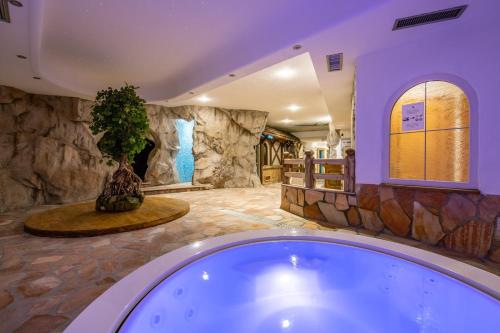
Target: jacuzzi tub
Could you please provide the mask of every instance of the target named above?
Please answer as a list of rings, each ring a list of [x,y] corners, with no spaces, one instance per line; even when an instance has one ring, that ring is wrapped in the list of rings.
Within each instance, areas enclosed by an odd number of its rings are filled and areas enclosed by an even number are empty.
[[[137,270],[116,284],[94,302],[67,328],[66,332],[187,332],[232,332],[239,333],[262,332],[344,332],[421,332],[497,332],[500,313],[500,278],[494,275],[446,257],[398,244],[368,237],[337,232],[268,230],[233,234],[198,242],[160,257]]]

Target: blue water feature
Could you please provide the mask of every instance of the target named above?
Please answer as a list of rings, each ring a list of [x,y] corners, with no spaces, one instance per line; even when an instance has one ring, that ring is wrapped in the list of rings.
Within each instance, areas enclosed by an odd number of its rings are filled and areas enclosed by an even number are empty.
[[[180,148],[176,157],[176,166],[179,176],[180,182],[183,183],[188,182],[192,182],[192,178],[194,173],[194,167],[193,144],[193,137],[194,121],[186,121],[182,119],[176,119],[176,127],[180,144]]]
[[[330,243],[299,241],[273,241],[233,247],[202,258],[180,269],[161,282],[144,297],[126,319],[119,332],[216,333],[436,333],[498,332],[500,301],[448,276],[411,262],[399,258],[365,249]]]

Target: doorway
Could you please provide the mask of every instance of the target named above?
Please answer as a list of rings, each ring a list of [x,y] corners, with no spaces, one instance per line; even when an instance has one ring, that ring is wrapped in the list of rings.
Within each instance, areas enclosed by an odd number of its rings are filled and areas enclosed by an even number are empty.
[[[150,153],[152,152],[155,147],[155,143],[152,141],[148,139],[146,139],[146,145],[142,151],[138,154],[135,156],[134,161],[132,165],[134,172],[137,175],[144,181],[146,180],[145,177],[148,167],[148,161]]]

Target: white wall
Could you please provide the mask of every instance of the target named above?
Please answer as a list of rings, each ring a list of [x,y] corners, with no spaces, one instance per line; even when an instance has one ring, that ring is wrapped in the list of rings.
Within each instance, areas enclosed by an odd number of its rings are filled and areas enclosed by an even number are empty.
[[[389,121],[388,103],[393,95],[414,80],[425,77],[454,76],[461,78],[471,86],[477,98],[478,139],[477,186],[484,194],[500,194],[500,45],[499,32],[493,29],[469,31],[464,28],[447,35],[438,37],[431,34],[426,35],[418,42],[379,51],[359,57],[357,61],[357,108],[356,131],[357,183],[380,184],[387,166],[383,157],[388,150],[384,125]]]

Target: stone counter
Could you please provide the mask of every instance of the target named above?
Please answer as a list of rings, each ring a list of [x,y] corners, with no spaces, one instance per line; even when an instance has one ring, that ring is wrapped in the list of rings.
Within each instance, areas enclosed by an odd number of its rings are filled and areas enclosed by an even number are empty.
[[[430,245],[442,247],[474,257],[487,258],[500,263],[500,196],[486,195],[471,191],[453,191],[441,189],[411,188],[404,188],[386,185],[357,184],[355,194],[321,189],[306,189],[302,187],[283,184],[281,194],[281,208],[294,214],[317,221],[326,226],[363,228],[376,234],[386,233],[401,237],[413,239]]]

